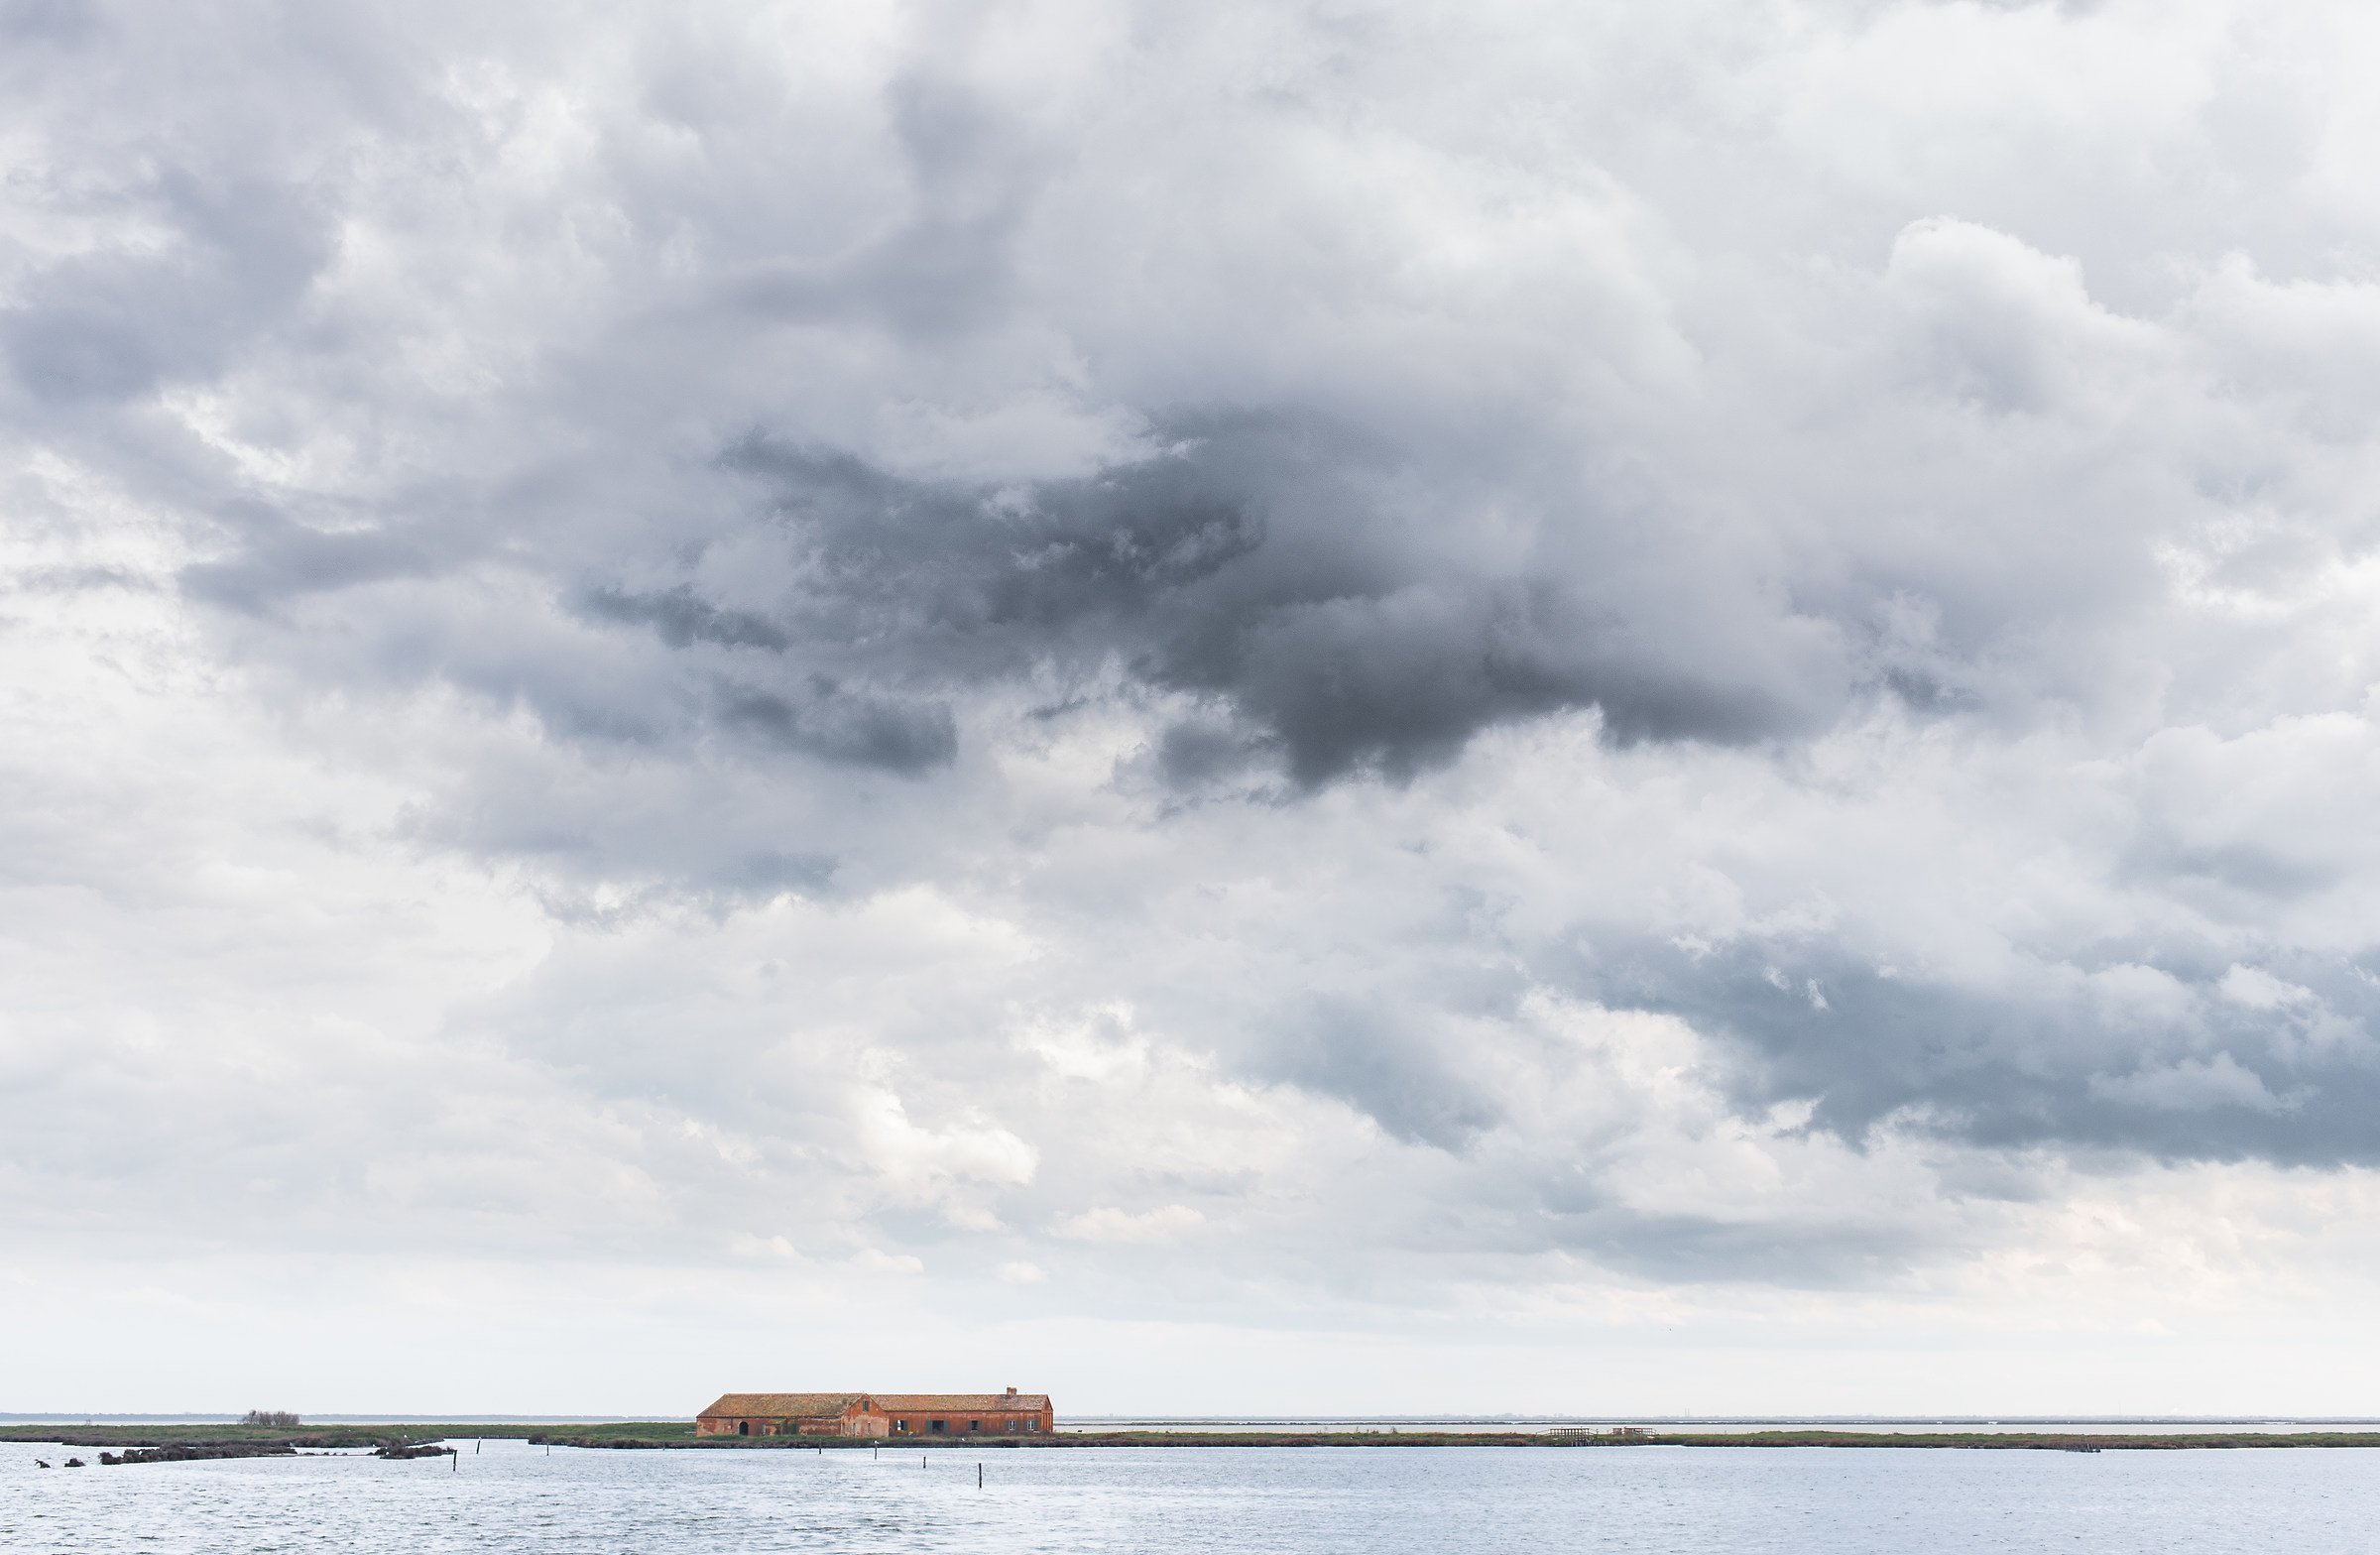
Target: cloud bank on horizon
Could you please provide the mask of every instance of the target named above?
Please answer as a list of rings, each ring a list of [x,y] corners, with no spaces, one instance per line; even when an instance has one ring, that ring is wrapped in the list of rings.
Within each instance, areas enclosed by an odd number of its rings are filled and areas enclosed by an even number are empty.
[[[179,8],[19,0],[2,8],[6,751],[0,758],[0,1168],[25,1268],[63,1290],[124,1258],[384,1258],[710,1270],[769,1289],[984,1290],[991,1310],[1140,1311],[1186,1323],[1423,1325],[1469,1310],[1606,1324],[1881,1301],[1984,1326],[2021,1307],[2237,1309],[2279,1289],[2360,1300],[2380,1153],[2380,193],[2368,179],[2380,30],[2351,8],[1928,3],[1492,7],[1016,5]]]

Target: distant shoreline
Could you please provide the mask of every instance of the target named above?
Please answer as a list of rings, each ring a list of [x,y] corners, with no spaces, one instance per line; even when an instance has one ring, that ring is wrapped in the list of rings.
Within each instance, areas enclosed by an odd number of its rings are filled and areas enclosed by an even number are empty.
[[[1384,1430],[1354,1432],[1059,1432],[1045,1436],[921,1439],[764,1438],[643,1439],[621,1436],[541,1434],[529,1439],[585,1448],[774,1450],[809,1449],[946,1450],[999,1448],[1057,1449],[1115,1447],[1215,1448],[1436,1448],[1627,1449],[1650,1447],[1850,1448],[2099,1451],[2281,1448],[2380,1448],[2380,1432],[2207,1432],[2153,1434],[1983,1432],[1966,1433],[1851,1431],[1645,1432],[1630,1435],[1556,1431],[1519,1432]]]
[[[1785,1414],[1638,1415],[1470,1414],[1450,1412],[1385,1415],[1310,1414],[1192,1415],[1151,1413],[1061,1416],[1060,1432],[1197,1431],[1339,1432],[1460,1430],[1545,1431],[1607,1430],[1621,1425],[1674,1434],[1736,1426],[1764,1431],[1864,1429],[1914,1427],[1956,1432],[1980,1427],[2038,1431],[2131,1429],[2125,1434],[2174,1434],[2182,1431],[2380,1428],[2380,1416],[2284,1415],[2276,1413],[2189,1415],[1984,1414]],[[542,1413],[468,1414],[310,1412],[303,1415],[303,1429],[364,1427],[484,1428],[489,1436],[544,1427],[636,1428],[659,1431],[688,1427],[692,1417]],[[0,1433],[31,1426],[121,1428],[244,1427],[239,1412],[0,1411]]]
[[[1623,1430],[1447,1431],[1384,1426],[1364,1430],[1193,1431],[1059,1431],[1050,1435],[871,1438],[811,1437],[695,1437],[691,1421],[535,1423],[462,1421],[365,1425],[329,1423],[293,1429],[220,1424],[91,1426],[12,1422],[0,1427],[0,1442],[98,1447],[219,1447],[285,1444],[298,1449],[360,1448],[457,1439],[516,1440],[581,1449],[750,1451],[823,1450],[923,1451],[1138,1447],[1238,1449],[1250,1448],[1524,1448],[1622,1450],[1649,1447],[1706,1447],[2068,1451],[2072,1452],[2323,1448],[2380,1448],[2380,1429],[2349,1431],[2198,1430],[2189,1432],[1955,1431],[1791,1429],[1739,1432],[1630,1428]]]

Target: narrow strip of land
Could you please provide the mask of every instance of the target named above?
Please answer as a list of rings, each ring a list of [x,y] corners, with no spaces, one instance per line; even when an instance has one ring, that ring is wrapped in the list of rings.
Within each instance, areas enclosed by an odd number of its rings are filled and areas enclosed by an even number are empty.
[[[1644,1432],[1632,1434],[1570,1432],[1509,1433],[1399,1431],[1322,1432],[1059,1432],[1049,1436],[863,1439],[833,1438],[652,1438],[621,1427],[619,1434],[573,1433],[564,1428],[530,1438],[585,1448],[826,1449],[937,1450],[1008,1447],[1042,1449],[1113,1447],[1216,1448],[1441,1448],[1626,1449],[1663,1446],[1678,1447],[2044,1450],[2076,1451],[2352,1447],[2380,1448],[2380,1432],[2126,1434],[2077,1433],[1896,1433],[1845,1431],[1775,1431],[1732,1434]]]
[[[1502,1432],[1405,1430],[1194,1432],[1138,1431],[1061,1431],[1049,1435],[864,1438],[694,1436],[691,1421],[652,1421],[591,1425],[403,1424],[290,1429],[213,1424],[103,1427],[12,1426],[0,1430],[0,1442],[39,1442],[111,1448],[260,1448],[290,1450],[406,1446],[441,1440],[508,1439],[574,1447],[631,1450],[681,1449],[727,1451],[1046,1449],[1113,1447],[1219,1448],[1594,1448],[1687,1447],[2112,1451],[2335,1448],[2380,1448],[2380,1430],[2320,1432],[2206,1431],[2185,1433],[1884,1431],[1798,1429],[1723,1433],[1656,1430]]]

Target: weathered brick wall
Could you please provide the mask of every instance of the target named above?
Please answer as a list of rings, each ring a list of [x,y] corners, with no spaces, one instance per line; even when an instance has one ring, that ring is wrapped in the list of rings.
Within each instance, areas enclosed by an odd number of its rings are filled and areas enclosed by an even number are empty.
[[[1054,1403],[1027,1403],[1028,1396],[993,1395],[912,1395],[907,1403],[885,1403],[874,1398],[856,1399],[838,1414],[794,1417],[769,1417],[729,1413],[699,1415],[696,1422],[697,1436],[786,1434],[878,1438],[901,1434],[925,1439],[1054,1432]],[[720,1403],[764,1404],[783,1395],[727,1395]],[[907,1421],[905,1432],[894,1432],[895,1419]],[[981,1422],[981,1430],[970,1430],[970,1422]]]

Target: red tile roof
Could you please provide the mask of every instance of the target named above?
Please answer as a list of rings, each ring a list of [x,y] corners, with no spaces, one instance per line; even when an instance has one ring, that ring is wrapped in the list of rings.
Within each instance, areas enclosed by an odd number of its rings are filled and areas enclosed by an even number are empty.
[[[871,1395],[876,1406],[881,1411],[896,1415],[904,1412],[926,1414],[938,1413],[953,1414],[1038,1413],[1050,1405],[1047,1394],[931,1394],[909,1395],[882,1394]]]
[[[761,1418],[806,1418],[839,1417],[849,1406],[874,1395],[854,1391],[833,1393],[727,1393],[701,1412],[703,1417],[730,1416]]]

